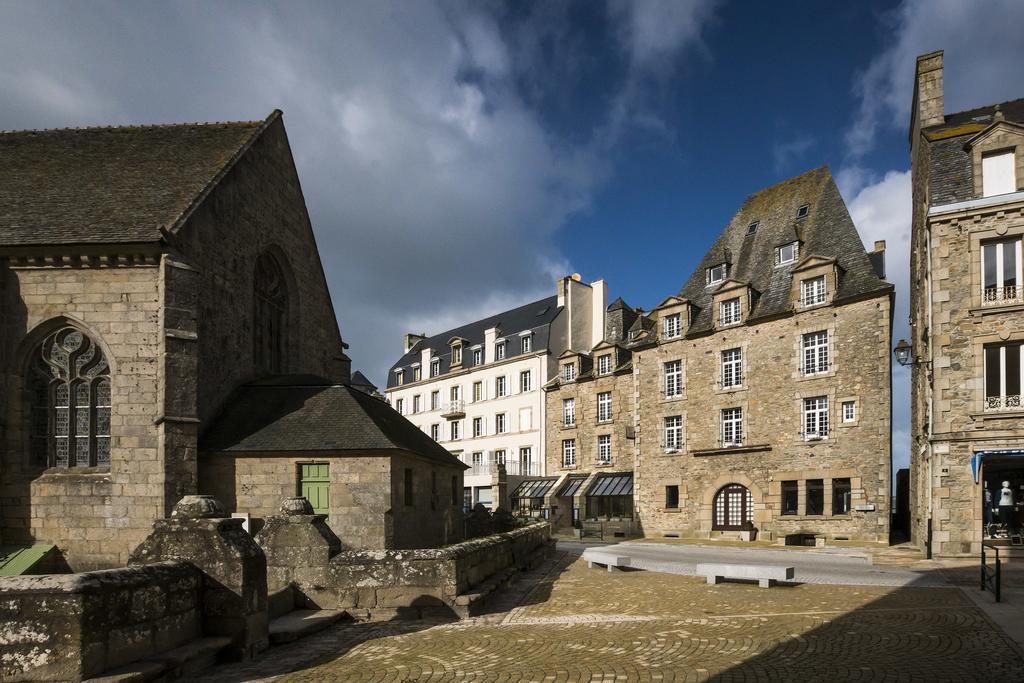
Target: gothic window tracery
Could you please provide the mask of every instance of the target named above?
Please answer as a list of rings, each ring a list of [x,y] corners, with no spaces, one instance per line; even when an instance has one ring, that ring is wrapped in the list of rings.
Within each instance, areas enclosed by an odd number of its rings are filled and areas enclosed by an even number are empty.
[[[285,356],[285,338],[287,326],[288,291],[283,271],[277,259],[269,253],[264,253],[257,259],[254,284],[255,290],[254,340],[256,369],[267,374],[281,374],[283,367],[283,360]]]
[[[30,424],[30,448],[33,464],[45,467],[104,467],[110,464],[111,389],[108,363],[97,344],[78,329],[68,326],[60,329],[46,337],[33,353],[28,376]]]

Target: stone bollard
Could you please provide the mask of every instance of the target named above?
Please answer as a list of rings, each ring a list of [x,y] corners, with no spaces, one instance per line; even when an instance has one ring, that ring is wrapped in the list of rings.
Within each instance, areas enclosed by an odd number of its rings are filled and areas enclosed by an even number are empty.
[[[279,514],[267,517],[263,527],[256,536],[256,541],[264,551],[267,562],[269,592],[274,593],[301,581],[297,574],[306,574],[302,570],[317,567],[327,567],[331,557],[344,549],[341,541],[326,523],[326,515],[316,514],[308,500],[303,497],[283,499]]]
[[[227,653],[239,659],[249,659],[268,647],[267,566],[263,551],[242,527],[243,519],[229,518],[220,503],[213,496],[184,496],[175,507],[170,519],[155,520],[152,533],[130,554],[129,565],[144,565],[171,560],[188,561],[203,573],[203,632],[207,635],[229,636],[234,640]]]

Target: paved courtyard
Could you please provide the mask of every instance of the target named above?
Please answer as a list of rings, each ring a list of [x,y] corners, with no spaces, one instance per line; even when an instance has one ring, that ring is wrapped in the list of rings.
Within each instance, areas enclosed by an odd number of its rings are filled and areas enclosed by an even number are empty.
[[[955,586],[935,587],[935,577],[922,577],[921,585],[845,585],[805,584],[764,589],[749,584],[731,583],[709,586],[700,578],[678,574],[589,570],[571,545],[562,547],[554,560],[529,576],[490,614],[465,622],[343,624],[292,645],[276,648],[255,662],[213,669],[205,679],[220,681],[395,681],[410,680],[525,681],[764,681],[768,680],[921,681],[1024,681],[1024,653]]]

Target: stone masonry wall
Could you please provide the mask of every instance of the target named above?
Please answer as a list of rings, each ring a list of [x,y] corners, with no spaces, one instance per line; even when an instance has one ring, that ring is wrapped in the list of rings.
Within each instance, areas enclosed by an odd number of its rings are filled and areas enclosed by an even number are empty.
[[[199,637],[201,633],[200,573],[188,563],[167,562],[147,566],[68,575],[49,575],[0,578],[0,681],[74,681],[93,677],[109,669],[170,650]]]
[[[969,458],[979,450],[1024,447],[1024,409],[989,410],[986,406],[984,380],[984,349],[987,344],[1024,341],[1024,304],[982,305],[981,248],[983,241],[1024,236],[1024,202],[1019,201],[931,219],[932,298],[931,341],[934,347],[932,398],[931,463],[919,459],[915,467],[919,480],[918,510],[913,514],[920,530],[926,520],[929,491],[932,505],[933,551],[935,555],[978,554],[983,528],[982,486],[974,481]]]
[[[890,470],[890,300],[888,295],[843,305],[811,308],[779,320],[730,328],[711,335],[665,342],[651,348],[633,350],[638,381],[639,451],[636,485],[639,510],[645,534],[707,537],[711,533],[713,496],[725,485],[738,482],[754,494],[754,523],[761,531],[776,535],[811,530],[826,536],[887,542],[888,534]],[[801,334],[829,329],[831,367],[826,374],[804,377],[799,371]],[[807,443],[801,435],[802,398],[828,396],[831,432],[826,440]],[[744,449],[720,449],[720,409],[737,406],[744,408]],[[742,347],[745,378],[741,389],[723,390],[719,383],[721,350]],[[831,478],[850,477],[852,490],[851,505],[874,504],[874,511],[831,515]],[[664,361],[682,359],[685,369],[683,398],[661,398],[661,368]],[[676,415],[683,416],[684,444],[679,453],[668,454],[662,445],[663,418]],[[808,479],[824,479],[825,515],[805,515],[805,484]],[[785,480],[799,481],[799,515],[781,517],[781,482]],[[856,401],[857,420],[844,424],[840,411],[844,400]],[[667,485],[679,486],[679,508],[665,508]]]
[[[461,499],[452,506],[450,477],[459,477],[458,490],[461,497],[461,470],[455,467],[442,467],[412,456],[311,454],[307,456],[258,454],[204,453],[200,460],[200,493],[216,496],[229,512],[247,512],[258,521],[276,513],[282,500],[299,494],[299,465],[303,463],[328,463],[330,475],[330,506],[328,524],[347,547],[365,549],[435,547],[461,538],[461,522],[458,514]],[[414,467],[414,506],[404,506],[404,467]],[[431,472],[437,475],[437,494],[431,491]]]
[[[153,424],[160,413],[158,373],[158,359],[161,348],[159,270],[156,259],[125,258],[104,264],[40,267],[12,264],[7,274],[9,294],[21,303],[5,309],[3,332],[13,353],[0,359],[0,371],[9,390],[5,391],[0,439],[0,534],[5,542],[19,543],[35,540],[57,544],[72,568],[82,570],[123,565],[131,549],[146,536],[153,519],[164,516],[164,470],[159,428]],[[28,455],[26,403],[22,395],[27,354],[44,336],[67,321],[79,326],[101,346],[111,365],[112,402],[110,470],[41,470],[31,465]]]

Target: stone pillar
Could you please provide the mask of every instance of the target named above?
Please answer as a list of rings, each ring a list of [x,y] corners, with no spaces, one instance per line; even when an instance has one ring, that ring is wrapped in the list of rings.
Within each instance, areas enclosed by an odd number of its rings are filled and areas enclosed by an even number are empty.
[[[492,473],[491,483],[492,503],[492,512],[501,509],[508,509],[510,503],[509,498],[508,481],[505,463],[496,463],[495,469]]]
[[[343,549],[342,543],[326,523],[326,515],[316,514],[308,500],[304,497],[286,498],[280,506],[280,513],[266,518],[264,526],[254,538],[266,555],[268,588],[271,593],[281,590],[296,581],[296,570],[311,567],[326,567],[332,557]]]
[[[229,518],[222,505],[213,496],[192,495],[183,497],[175,507],[170,519],[155,520],[151,534],[131,553],[129,565],[143,565],[172,560],[187,561],[203,572],[203,634],[231,636],[233,640],[228,652],[240,659],[248,659],[268,647],[267,578],[266,558],[260,547],[242,528],[243,520]]]

